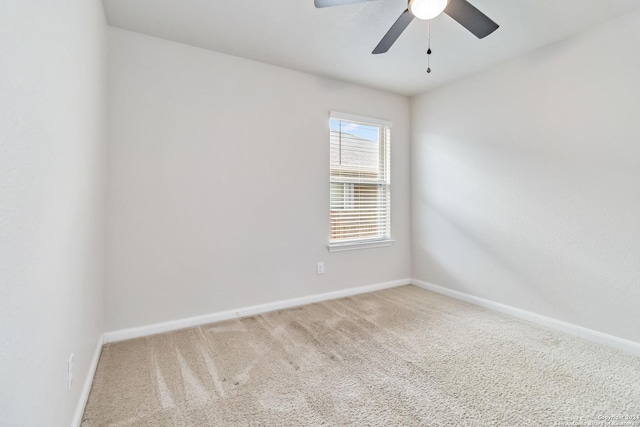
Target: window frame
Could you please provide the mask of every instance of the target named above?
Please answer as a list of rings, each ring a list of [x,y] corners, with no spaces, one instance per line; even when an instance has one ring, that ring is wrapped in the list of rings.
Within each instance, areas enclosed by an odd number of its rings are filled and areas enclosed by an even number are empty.
[[[362,116],[334,111],[330,111],[329,118],[329,125],[332,120],[336,120],[369,126],[378,127],[383,139],[379,144],[384,145],[384,159],[382,165],[385,170],[385,183],[381,185],[386,194],[385,206],[388,211],[386,215],[384,226],[387,235],[381,237],[369,238],[365,237],[363,238],[345,241],[332,241],[331,232],[329,234],[329,241],[327,248],[331,252],[389,246],[394,242],[391,232],[391,138],[391,129],[393,125],[392,121],[375,118]],[[337,183],[332,180],[331,167],[331,161],[329,159],[329,212],[331,217],[331,186]],[[329,128],[329,142],[331,142],[331,128]],[[331,220],[328,228],[331,230]]]

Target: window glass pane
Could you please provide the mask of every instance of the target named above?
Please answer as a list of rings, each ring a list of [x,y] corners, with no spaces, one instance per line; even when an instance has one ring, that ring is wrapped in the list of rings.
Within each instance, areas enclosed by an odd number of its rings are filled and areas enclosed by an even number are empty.
[[[343,243],[390,239],[390,213],[389,204],[390,200],[389,169],[389,128],[384,126],[331,119],[330,126],[330,243]]]

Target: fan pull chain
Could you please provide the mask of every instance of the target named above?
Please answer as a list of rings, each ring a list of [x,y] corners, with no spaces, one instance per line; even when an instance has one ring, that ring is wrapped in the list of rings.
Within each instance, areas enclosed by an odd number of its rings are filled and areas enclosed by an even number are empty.
[[[431,73],[430,62],[430,56],[432,52],[431,48],[430,47],[431,38],[430,35],[430,24],[431,20],[428,20],[428,51],[427,49],[428,66],[426,71],[427,73]]]

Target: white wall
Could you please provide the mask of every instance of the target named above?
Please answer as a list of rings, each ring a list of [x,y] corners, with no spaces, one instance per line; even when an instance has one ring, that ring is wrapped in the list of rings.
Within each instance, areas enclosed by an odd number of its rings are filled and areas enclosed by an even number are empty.
[[[70,426],[103,326],[104,226],[106,115],[106,25],[101,1],[66,0],[53,2],[19,1],[0,1],[0,424],[4,426]],[[71,392],[67,391],[67,359],[72,351],[75,355],[75,379]]]
[[[640,58],[637,54],[640,43],[640,12],[608,23],[475,76],[416,97],[412,101],[412,273],[415,278],[634,341],[640,342],[640,165]]]
[[[407,98],[120,30],[110,29],[109,85],[108,212],[106,331],[111,331],[225,310],[410,277],[409,159],[409,102]],[[392,230],[394,246],[337,253],[328,253],[328,113],[332,110],[392,120]],[[326,274],[318,276],[315,272],[316,261],[325,261]]]

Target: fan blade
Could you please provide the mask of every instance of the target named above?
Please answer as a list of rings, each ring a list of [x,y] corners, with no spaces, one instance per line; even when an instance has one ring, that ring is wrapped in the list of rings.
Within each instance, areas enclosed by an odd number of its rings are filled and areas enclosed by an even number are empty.
[[[338,6],[357,3],[361,3],[371,1],[375,1],[373,0],[314,0],[314,4],[316,8],[320,8]]]
[[[378,54],[387,52],[394,43],[411,22],[413,20],[414,16],[407,8],[395,22],[372,52],[374,54]]]
[[[493,21],[466,0],[450,0],[450,1],[444,12],[463,26],[477,37],[481,39],[495,31],[500,26]]]

